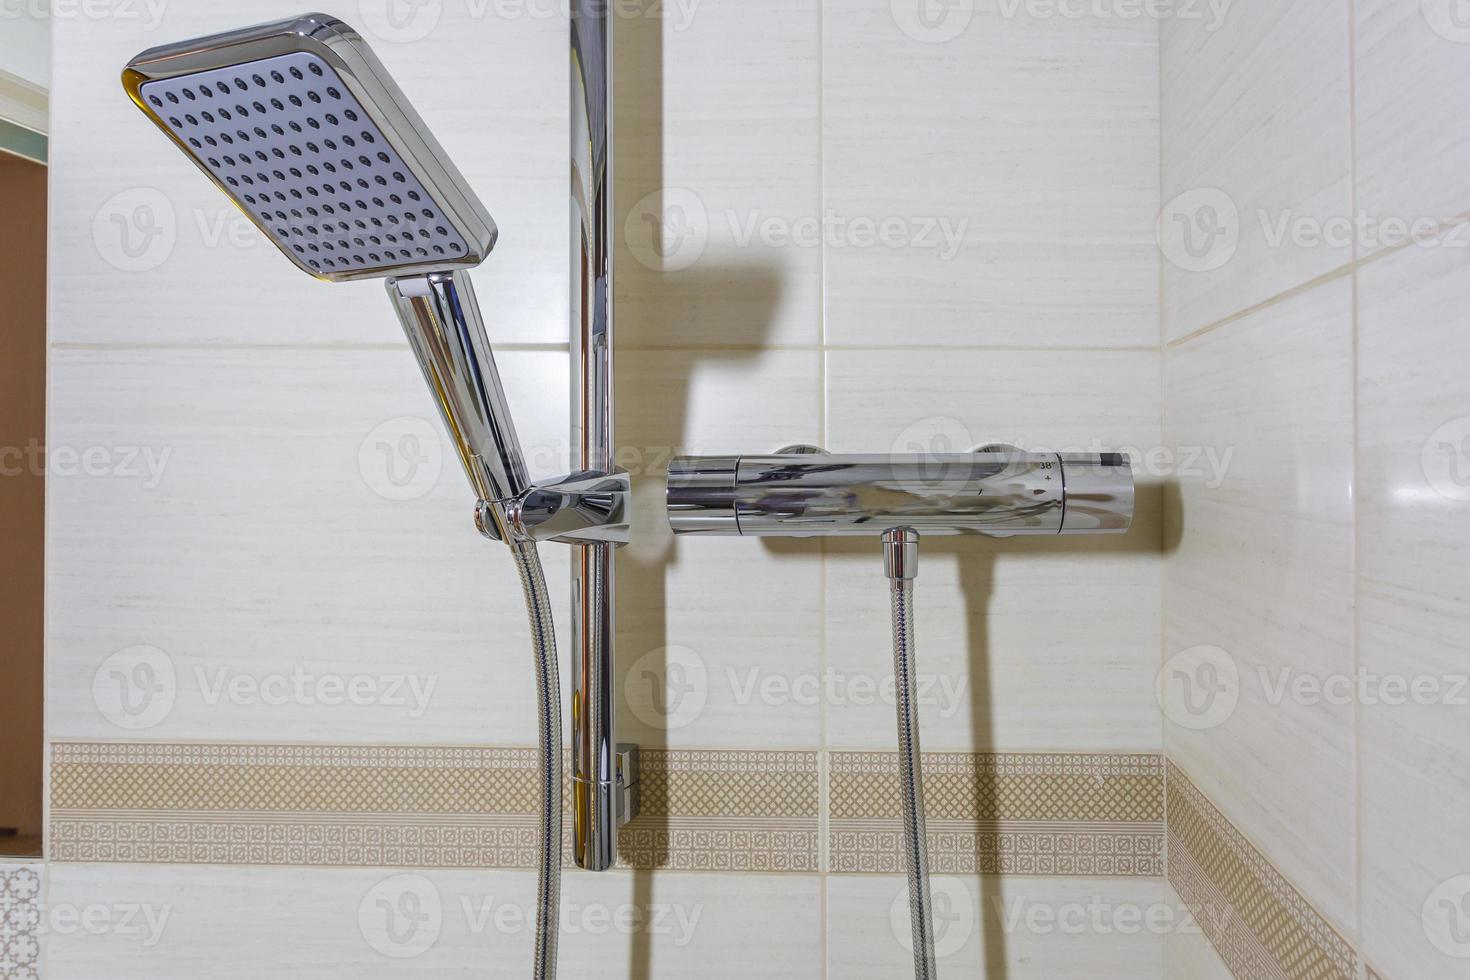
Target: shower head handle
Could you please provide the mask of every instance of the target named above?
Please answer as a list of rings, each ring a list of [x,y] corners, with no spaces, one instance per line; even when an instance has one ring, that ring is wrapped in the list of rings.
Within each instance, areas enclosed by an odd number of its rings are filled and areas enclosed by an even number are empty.
[[[510,541],[504,509],[531,487],[517,434],[469,275],[464,271],[391,278],[386,281],[387,291],[477,498],[497,509],[496,526],[482,529]]]

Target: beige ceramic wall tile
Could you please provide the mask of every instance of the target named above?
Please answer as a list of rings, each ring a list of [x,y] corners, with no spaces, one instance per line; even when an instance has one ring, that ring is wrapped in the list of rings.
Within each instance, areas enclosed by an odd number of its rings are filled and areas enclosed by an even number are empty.
[[[1153,695],[1159,621],[1158,519],[1143,516],[1130,538],[1113,542],[1019,539],[1001,544],[932,539],[921,544],[921,577],[916,586],[916,635],[924,748],[935,751],[1159,750],[1159,711]],[[831,676],[828,715],[828,743],[845,748],[891,748],[894,739],[893,674],[888,595],[878,544],[831,547],[827,583],[827,669]]]
[[[1165,569],[1165,665],[1161,689],[1166,699],[1166,749],[1203,791],[1342,930],[1354,923],[1353,709],[1334,695],[1295,697],[1296,685],[1327,677],[1350,678],[1353,670],[1352,388],[1351,285],[1343,279],[1169,349],[1165,359],[1165,439],[1173,447],[1204,447],[1229,460],[1222,481],[1203,474],[1182,476],[1172,536],[1182,538]]]
[[[636,505],[634,543],[620,554],[618,675],[627,707],[619,717],[620,736],[654,746],[815,748],[820,737],[819,704],[809,696],[820,665],[820,556],[814,543],[783,547],[752,538],[673,538],[663,495],[667,468],[672,453],[722,454],[765,453],[793,443],[811,441],[819,428],[819,357],[813,352],[726,350],[663,352],[627,350],[619,354],[619,441],[627,455],[626,465],[640,476]]]
[[[1164,261],[1164,320],[1166,337],[1174,340],[1311,280],[1351,260],[1350,239],[1334,243],[1320,232],[1351,218],[1349,111],[1349,7],[1337,0],[1239,0],[1198,17],[1171,17],[1162,22],[1163,210],[1160,223]]]
[[[881,351],[831,351],[827,357],[827,449],[835,452],[962,453],[987,443],[1006,443],[1027,451],[1128,451],[1140,457],[1157,446],[1159,435],[1158,377],[1159,355],[1151,352]],[[1138,473],[1142,483],[1150,483],[1150,472]]]
[[[959,977],[1002,976],[1009,980],[1121,978],[1163,979],[1163,939],[1168,930],[1186,927],[1187,912],[1162,882],[1142,880],[941,877],[933,879],[937,965],[942,975]],[[902,876],[829,878],[827,905],[828,951],[827,976],[849,980],[887,980],[910,975],[912,966],[907,887]]]
[[[823,115],[824,211],[831,223],[826,261],[828,338],[832,343],[871,346],[1152,346],[1158,338],[1158,260],[1152,232],[1158,205],[1158,26],[1153,19],[1065,15],[1057,6],[995,2],[940,5],[907,0],[826,0],[823,21]]]
[[[1465,640],[1470,608],[1464,588],[1470,569],[1470,386],[1464,370],[1470,349],[1463,325],[1470,265],[1463,250],[1411,248],[1364,269],[1360,285],[1360,469],[1361,473],[1360,658],[1364,671],[1384,679],[1383,699],[1361,711],[1362,900],[1364,957],[1382,968],[1383,976],[1444,980],[1463,976],[1470,944],[1460,942],[1470,931],[1470,848],[1462,829],[1470,803],[1470,719],[1464,706]],[[1405,682],[1424,686],[1406,700],[1387,685]]]
[[[534,730],[534,700],[526,620],[515,570],[503,546],[480,538],[472,522],[473,499],[412,358],[403,351],[63,351],[54,353],[51,380],[48,618],[48,732],[53,737],[419,743],[531,744]],[[547,475],[565,466],[566,398],[566,354],[512,352],[499,359],[535,474]],[[566,608],[566,554],[550,546],[545,551],[558,616]],[[365,686],[343,704],[337,682]]]
[[[1176,930],[1164,939],[1165,965],[1164,976],[1171,980],[1234,980],[1234,976],[1203,932],[1198,928]],[[1169,900],[1179,906],[1185,905],[1173,890],[1168,889]]]
[[[835,352],[828,355],[828,441],[833,451],[963,451],[989,441],[1008,442],[1028,450],[1132,450],[1140,487],[1136,525],[1126,537],[981,540],[933,539],[922,543],[917,626],[924,746],[928,750],[1084,750],[1157,751],[1160,745],[1159,712],[1152,693],[1158,658],[1160,530],[1159,493],[1163,474],[1145,472],[1145,452],[1158,445],[1158,355],[1145,353],[895,352]],[[826,603],[829,743],[846,748],[889,748],[894,738],[891,680],[893,675],[887,591],[877,542],[857,541],[828,544]]]
[[[130,934],[113,927],[94,934],[82,929],[49,936],[49,980],[171,980],[206,976],[229,980],[274,975],[316,980],[365,980],[417,976],[443,978],[518,978],[531,972],[535,876],[527,873],[343,871],[71,865],[52,870],[53,907],[138,908]],[[674,980],[697,975],[718,978],[817,976],[820,971],[820,886],[817,878],[689,875],[651,876],[571,873],[564,877],[559,976],[568,980],[629,976]]]
[[[302,13],[301,4],[264,0],[245,5],[229,0],[191,0],[182,3],[118,5],[102,19],[84,14],[53,18],[55,56],[52,98],[52,339],[67,343],[376,343],[401,341],[401,332],[376,283],[325,286],[296,271],[125,97],[118,80],[123,64],[146,48]],[[567,341],[567,26],[563,16],[528,16],[532,4],[423,4],[392,20],[383,4],[336,1],[317,8],[344,18],[364,35],[500,224],[500,246],[476,278],[495,339],[528,342]]]
[[[1381,224],[1394,219],[1407,225],[1470,213],[1470,195],[1462,177],[1470,161],[1470,138],[1462,122],[1470,112],[1470,90],[1462,83],[1470,67],[1470,22],[1465,21],[1456,0],[1427,0],[1418,4],[1381,0],[1364,0],[1356,4],[1356,137],[1359,210],[1379,223],[1379,231],[1365,243],[1365,253],[1404,241],[1404,228]],[[1460,242],[1468,242],[1461,229]]]
[[[819,0],[706,0],[700,3],[641,2],[622,6],[642,13],[615,21],[618,85],[616,129],[618,332],[620,345],[664,347],[810,345],[821,339],[821,240],[808,234],[820,217],[819,166]]]

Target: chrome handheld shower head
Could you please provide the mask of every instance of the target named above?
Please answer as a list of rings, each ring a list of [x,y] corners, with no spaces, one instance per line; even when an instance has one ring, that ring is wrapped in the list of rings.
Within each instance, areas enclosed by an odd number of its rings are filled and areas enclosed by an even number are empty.
[[[360,35],[335,17],[314,14],[151,49],[137,56],[123,71],[123,84],[133,100],[260,229],[297,267],[323,280],[340,281],[470,268],[486,259],[498,237],[494,221]]]
[[[587,488],[569,480],[542,490],[531,486],[467,271],[488,256],[497,236],[493,221],[361,38],[345,24],[321,13],[151,50],[129,63],[122,80],[133,101],[236,203],[296,266],[328,282],[387,277],[387,289],[479,502],[474,513],[481,532],[510,544],[525,588],[535,650],[541,780],[536,954],[533,975],[539,980],[554,978],[561,846],[561,714],[553,626],[534,532],[520,516],[529,512],[553,534],[572,533],[621,519],[624,486]]]
[[[573,740],[576,862],[599,871],[612,865],[617,828],[637,812],[637,746],[614,745],[613,734],[613,548],[629,540],[630,476],[611,466],[611,284],[606,215],[612,190],[607,171],[609,21],[594,0],[580,0],[572,13],[584,124],[574,129],[579,192],[585,283],[574,295],[586,302],[583,392],[596,394],[585,409],[582,469],[557,479],[530,483],[468,272],[488,256],[498,236],[493,220],[360,36],[340,20],[318,13],[148,50],[125,67],[122,81],[133,102],[221,188],[298,269],[331,282],[382,278],[478,500],[474,515],[481,532],[509,543],[527,592],[537,662],[541,813],[535,978],[553,977],[561,835],[560,710],[552,622],[535,542],[554,541],[580,546],[574,617],[578,734]]]
[[[328,282],[387,277],[390,296],[472,486],[483,505],[476,515],[483,532],[510,541],[506,503],[530,488],[518,440],[467,271],[488,257],[498,234],[493,220],[362,38],[345,23],[323,14],[310,15],[148,50],[127,65],[122,82],[133,100],[298,268]]]

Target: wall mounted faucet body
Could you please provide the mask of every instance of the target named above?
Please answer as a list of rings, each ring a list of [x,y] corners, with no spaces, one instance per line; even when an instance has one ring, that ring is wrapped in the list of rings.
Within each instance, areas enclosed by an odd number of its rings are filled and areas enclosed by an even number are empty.
[[[670,521],[676,534],[802,537],[880,535],[891,528],[910,528],[925,535],[985,534],[994,536],[1123,533],[1131,526],[1135,486],[1126,454],[1080,454],[980,452],[960,455],[799,455],[679,457],[670,464],[667,502]]]

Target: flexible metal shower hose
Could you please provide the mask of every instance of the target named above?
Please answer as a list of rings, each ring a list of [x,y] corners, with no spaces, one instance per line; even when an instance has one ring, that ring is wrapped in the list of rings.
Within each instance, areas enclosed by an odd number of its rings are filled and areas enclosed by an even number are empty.
[[[918,715],[916,701],[916,673],[914,657],[913,610],[913,579],[893,578],[891,594],[901,790],[904,828],[904,841],[910,904],[912,938],[916,980],[933,980],[937,977],[924,810]]]
[[[511,545],[526,598],[532,636],[536,675],[540,785],[539,790],[540,822],[538,844],[538,887],[533,980],[553,980],[556,974],[562,835],[562,744],[559,673],[549,595],[535,543],[521,542]]]

